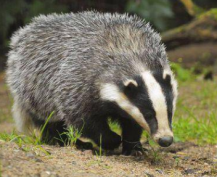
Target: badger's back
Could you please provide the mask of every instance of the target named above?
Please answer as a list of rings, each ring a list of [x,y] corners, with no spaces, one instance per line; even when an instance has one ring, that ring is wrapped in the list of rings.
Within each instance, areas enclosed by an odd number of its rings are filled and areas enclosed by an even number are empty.
[[[79,111],[88,110],[88,104],[92,101],[97,100],[99,96],[95,81],[106,79],[100,77],[108,74],[108,80],[118,80],[119,77],[132,75],[139,72],[140,68],[164,67],[168,67],[166,58],[160,55],[165,55],[164,48],[160,43],[160,38],[147,24],[135,17],[129,17],[128,15],[108,14],[101,14],[93,12],[84,12],[86,13],[56,15],[40,16],[34,19],[32,23],[21,29],[14,34],[11,41],[11,50],[9,53],[7,75],[9,85],[14,97],[26,110],[30,110],[39,117],[45,117],[53,111],[65,110],[62,115],[69,113],[79,114]],[[159,59],[154,58],[152,54],[158,52]],[[116,70],[120,71],[118,76]],[[113,69],[118,67],[120,69]]]

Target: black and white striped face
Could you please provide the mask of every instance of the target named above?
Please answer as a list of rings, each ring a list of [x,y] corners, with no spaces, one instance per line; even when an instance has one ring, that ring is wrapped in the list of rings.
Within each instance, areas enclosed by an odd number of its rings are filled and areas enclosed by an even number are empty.
[[[172,123],[172,119],[175,109],[176,100],[177,94],[177,84],[175,80],[171,71],[160,71],[154,72],[146,71],[135,77],[125,81],[119,86],[112,84],[106,84],[101,87],[101,98],[109,101],[116,102],[118,106],[131,116],[138,124],[150,133],[155,141],[161,146],[166,147],[170,145],[173,141],[173,135],[171,123]]]

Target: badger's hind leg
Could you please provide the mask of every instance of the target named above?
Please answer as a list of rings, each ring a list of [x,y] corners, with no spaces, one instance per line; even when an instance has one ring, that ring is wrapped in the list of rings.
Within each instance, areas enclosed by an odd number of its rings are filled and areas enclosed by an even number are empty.
[[[75,146],[79,149],[91,149],[93,148],[92,144],[88,142],[84,142],[79,139],[76,140],[76,142],[71,142],[71,140],[69,136],[67,134],[68,132],[67,127],[64,122],[65,121],[57,121],[55,122],[51,122],[46,125],[44,131],[42,132],[42,136],[41,138],[42,142],[43,142],[50,145],[58,145],[63,146],[68,145],[71,143],[75,143]],[[41,121],[41,124],[38,120],[37,122],[37,126],[42,125],[39,127],[41,127],[46,123],[43,121]]]
[[[27,111],[20,106],[17,102],[18,101],[14,101],[13,107],[12,110],[13,117],[18,131],[26,134],[30,134],[33,129],[33,124],[31,116],[27,113]]]

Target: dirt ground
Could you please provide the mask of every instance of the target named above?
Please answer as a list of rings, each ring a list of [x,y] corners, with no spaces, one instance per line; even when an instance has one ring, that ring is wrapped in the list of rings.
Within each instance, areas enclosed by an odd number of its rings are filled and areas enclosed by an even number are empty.
[[[137,157],[130,156],[128,157],[120,155],[120,149],[112,153],[107,153],[107,155],[94,155],[92,151],[88,150],[84,151],[78,150],[74,147],[40,146],[40,147],[32,145],[19,145],[12,141],[8,142],[0,140],[0,177],[28,176],[39,177],[44,177],[48,176],[59,177],[65,176],[74,177],[95,177],[99,176],[122,177],[139,176],[137,177],[145,176],[150,177],[177,176],[175,177],[184,176],[193,176],[197,177],[202,176],[217,176],[217,146],[199,146],[189,142],[181,143],[176,143],[168,148],[155,148],[155,149],[144,143],[144,147],[148,149],[144,155],[145,156]],[[4,119],[0,121],[0,132],[5,132],[10,133],[14,129],[14,125],[10,118],[8,118],[8,107],[10,107],[11,103],[8,92],[4,85],[4,80],[2,75],[0,75],[0,114],[5,115]]]

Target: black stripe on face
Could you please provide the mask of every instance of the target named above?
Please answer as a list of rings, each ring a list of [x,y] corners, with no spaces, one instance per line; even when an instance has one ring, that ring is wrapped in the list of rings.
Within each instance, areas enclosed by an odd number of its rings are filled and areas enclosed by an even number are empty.
[[[156,133],[158,128],[158,125],[156,117],[156,113],[154,109],[151,101],[148,95],[148,91],[141,76],[136,76],[136,77],[132,79],[135,80],[139,86],[131,88],[133,87],[127,88],[129,87],[123,87],[123,90],[126,96],[127,96],[131,103],[137,107],[143,115],[145,119],[148,124],[152,134]]]
[[[163,70],[157,70],[159,71],[155,71],[153,74],[154,77],[161,87],[166,100],[167,108],[168,119],[170,124],[170,128],[172,128],[171,125],[172,121],[173,107],[173,102],[174,98],[173,91],[171,83],[171,76],[167,74],[165,78],[163,78]]]

